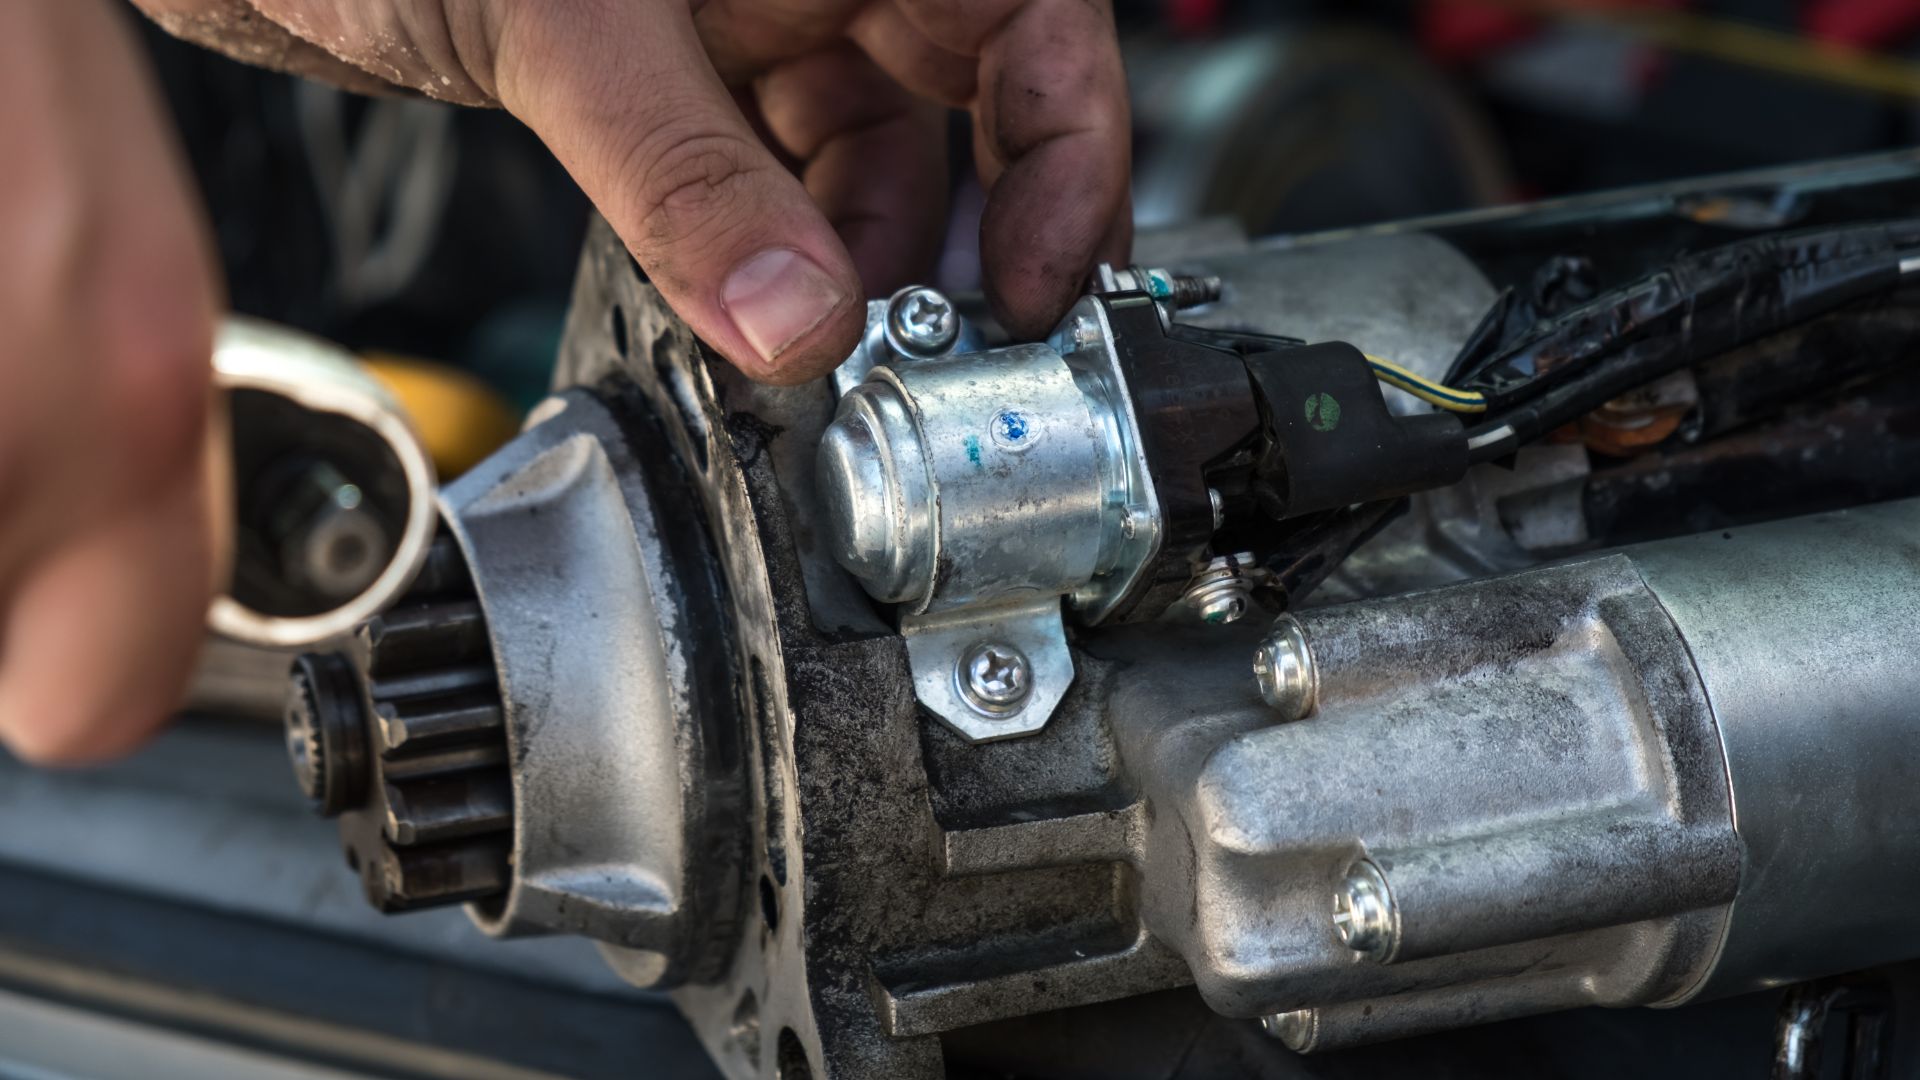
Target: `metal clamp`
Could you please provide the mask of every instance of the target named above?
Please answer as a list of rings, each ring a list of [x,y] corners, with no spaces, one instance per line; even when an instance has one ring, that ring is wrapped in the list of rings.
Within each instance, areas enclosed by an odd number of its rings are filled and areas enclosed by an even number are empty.
[[[834,557],[879,601],[898,604],[921,703],[972,742],[1006,738],[1040,731],[1074,678],[1063,629],[1063,600],[1088,625],[1105,620],[1136,586],[1163,542],[1162,510],[1151,478],[1105,305],[1096,296],[1081,299],[1047,341],[959,355],[971,346],[944,296],[918,287],[870,305],[868,336],[834,377],[841,394],[838,415],[820,445],[818,487]]]
[[[1075,671],[1065,635],[1058,596],[1011,604],[950,610],[934,614],[902,616],[900,629],[907,645],[917,696],[924,706],[971,744],[1030,735],[1043,729],[1074,679]]]
[[[895,362],[934,358],[979,350],[984,343],[977,328],[959,313],[952,301],[938,290],[924,286],[907,286],[885,300],[871,300],[867,302],[866,331],[852,354],[829,375],[836,399],[864,381],[874,367]]]

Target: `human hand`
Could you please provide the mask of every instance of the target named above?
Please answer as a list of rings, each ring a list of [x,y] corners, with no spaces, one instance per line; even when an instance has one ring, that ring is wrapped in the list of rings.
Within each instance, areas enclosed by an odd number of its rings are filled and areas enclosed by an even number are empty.
[[[64,0],[58,3],[0,3],[0,233],[7,241],[0,264],[0,740],[26,759],[51,763],[92,760],[125,752],[156,728],[181,695],[200,641],[216,566],[207,429],[213,323],[219,302],[209,244],[164,117],[123,19],[103,0]]]
[[[397,86],[458,103],[503,106],[530,126],[572,172],[676,310],[701,337],[756,379],[795,383],[825,373],[851,352],[864,326],[864,301],[924,273],[939,243],[946,210],[945,106],[969,109],[975,121],[975,155],[990,193],[981,230],[988,294],[1007,329],[1029,337],[1044,333],[1072,301],[1096,258],[1123,259],[1129,238],[1129,120],[1110,4],[1096,0],[134,0],[165,28],[238,57],[365,89],[371,73]]]

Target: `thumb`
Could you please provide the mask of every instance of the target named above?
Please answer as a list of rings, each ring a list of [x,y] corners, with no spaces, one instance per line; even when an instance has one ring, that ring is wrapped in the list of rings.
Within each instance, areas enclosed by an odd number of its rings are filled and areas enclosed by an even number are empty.
[[[752,377],[784,384],[825,374],[852,352],[865,324],[860,279],[839,237],[801,185],[759,141],[711,66],[682,0],[624,0],[617,2],[526,6],[500,30],[494,67],[498,99],[544,140],[606,217],[663,295],[700,337]]]

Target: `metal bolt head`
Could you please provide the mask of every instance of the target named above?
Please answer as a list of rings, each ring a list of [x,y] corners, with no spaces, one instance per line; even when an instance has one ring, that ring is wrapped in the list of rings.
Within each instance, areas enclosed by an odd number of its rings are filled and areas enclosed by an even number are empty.
[[[1398,946],[1397,913],[1387,884],[1376,864],[1363,858],[1352,866],[1334,894],[1333,923],[1336,935],[1343,944],[1363,958],[1384,962],[1391,959]]]
[[[889,302],[888,327],[895,341],[904,349],[915,354],[931,356],[943,353],[955,343],[959,330],[959,317],[950,300],[936,289],[923,286],[914,286],[900,291]]]
[[[1235,623],[1247,613],[1248,601],[1244,592],[1221,590],[1213,592],[1201,599],[1197,609],[1202,622],[1212,625]]]
[[[1019,649],[1001,642],[981,642],[962,654],[956,673],[961,695],[971,707],[987,716],[1003,716],[1017,711],[1031,692],[1031,666],[1027,658]]]
[[[1214,558],[1191,582],[1183,600],[1207,625],[1219,625],[1239,621],[1249,610],[1251,591],[1255,583],[1256,560],[1252,553],[1245,552]]]
[[[1093,317],[1083,315],[1073,318],[1070,334],[1074,348],[1081,350],[1088,350],[1100,347],[1102,343],[1102,336],[1099,324]]]
[[[1256,650],[1253,667],[1262,698],[1279,715],[1282,722],[1299,720],[1311,714],[1317,706],[1318,672],[1305,631],[1292,616],[1282,616]]]
[[[1280,1041],[1291,1051],[1304,1052],[1311,1048],[1317,1034],[1318,1011],[1310,1008],[1268,1015],[1262,1018],[1262,1028],[1267,1035]]]

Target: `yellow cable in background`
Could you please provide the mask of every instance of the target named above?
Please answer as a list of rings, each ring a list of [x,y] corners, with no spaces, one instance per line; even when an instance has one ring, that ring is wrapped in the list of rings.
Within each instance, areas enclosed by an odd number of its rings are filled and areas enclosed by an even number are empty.
[[[1920,100],[1920,66],[1895,56],[1838,43],[1814,40],[1764,27],[1664,8],[1624,7],[1614,0],[1455,0],[1474,6],[1497,9],[1564,22],[1603,26],[1668,49],[1712,57],[1748,67],[1820,81],[1870,93]]]

